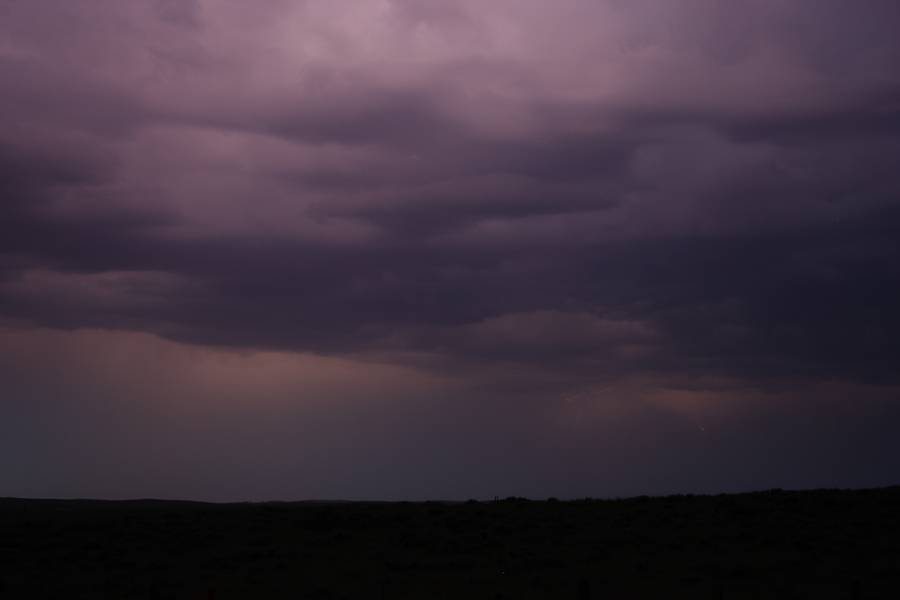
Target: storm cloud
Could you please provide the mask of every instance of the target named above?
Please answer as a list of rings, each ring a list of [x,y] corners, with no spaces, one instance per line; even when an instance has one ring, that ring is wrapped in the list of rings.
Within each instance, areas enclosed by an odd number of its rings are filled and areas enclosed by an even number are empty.
[[[357,437],[390,477],[323,476],[308,488],[256,482],[251,454],[232,484],[206,487],[186,483],[191,470],[147,488],[86,479],[66,487],[26,466],[5,493],[189,495],[218,498],[295,494],[359,496],[492,494],[485,482],[505,480],[473,457],[516,447],[519,459],[507,464],[511,491],[530,494],[609,493],[882,482],[893,467],[835,441],[837,423],[855,423],[854,439],[887,435],[873,419],[895,421],[900,354],[900,141],[900,5],[893,1],[754,1],[734,5],[708,1],[382,1],[88,0],[0,2],[0,321],[4,328],[0,372],[12,379],[0,409],[25,420],[29,398],[61,414],[79,410],[58,398],[64,389],[82,390],[86,428],[114,428],[93,406],[116,394],[152,407],[155,385],[140,374],[147,364],[159,365],[159,379],[178,362],[229,361],[250,380],[218,408],[206,402],[197,414],[227,412],[280,381],[278,407],[292,396],[363,398],[371,377],[386,383],[371,393],[382,415],[397,415],[395,435],[459,474],[460,487],[410,480],[425,467],[373,433],[360,408],[337,403],[330,428]],[[701,444],[673,433],[698,418],[734,424],[733,466],[703,463]],[[16,349],[59,346],[65,356],[141,347],[113,385],[92,367],[70,378],[69,360]],[[673,464],[642,462],[632,440],[616,426],[671,447],[679,459],[708,466],[678,480]],[[608,476],[595,475],[583,457],[596,451],[591,431],[637,463],[633,474],[607,464]],[[291,362],[331,365],[360,387],[348,393],[342,374],[309,389],[284,373]],[[764,438],[784,435],[783,447],[807,448],[792,474],[766,467]],[[205,370],[157,395],[186,398],[216,390]],[[284,425],[265,415],[262,431],[278,431],[279,456],[293,448]],[[339,453],[329,461],[334,473],[364,469]],[[143,431],[149,439],[182,438],[159,423]],[[839,455],[833,473],[811,465],[817,455]],[[228,446],[226,428],[212,432],[204,448]],[[557,463],[573,465],[573,481],[555,480]],[[6,449],[15,454],[45,438],[37,434]],[[238,428],[249,446],[267,435]],[[581,455],[559,440],[584,438]],[[417,431],[436,428],[441,434],[413,442]],[[327,420],[329,403],[321,399],[313,412]],[[424,414],[409,416],[418,397]],[[775,423],[794,423],[795,435]]]

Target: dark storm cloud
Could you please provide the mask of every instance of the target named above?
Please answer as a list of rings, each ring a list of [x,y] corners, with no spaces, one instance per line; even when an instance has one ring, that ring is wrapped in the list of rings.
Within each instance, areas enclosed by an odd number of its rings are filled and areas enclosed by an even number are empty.
[[[822,0],[723,2],[481,0],[372,2],[195,0],[0,1],[0,469],[9,475],[0,494],[158,496],[207,498],[564,496],[894,483],[900,326],[900,99],[898,2]]]
[[[42,128],[58,128],[87,131],[107,135],[121,135],[138,123],[142,112],[139,100],[108,82],[86,77],[69,67],[55,63],[47,63],[33,57],[5,57],[0,54],[0,70],[4,83],[4,94],[0,104],[8,128],[21,130],[27,127]]]
[[[3,191],[4,313],[42,325],[134,328],[202,344],[334,353],[405,352],[435,354],[454,364],[487,361],[572,365],[598,377],[633,372],[705,372],[757,378],[805,374],[890,381],[899,324],[890,311],[898,299],[898,118],[894,4],[757,3],[726,10],[711,2],[661,8],[655,3],[564,3],[554,10],[527,1],[482,9],[472,4],[400,3],[356,15],[347,7],[273,1],[270,13],[253,16],[237,2],[86,3],[77,8],[48,1],[7,6],[0,66],[5,86],[0,163]],[[564,26],[570,39],[547,47],[553,28]]]

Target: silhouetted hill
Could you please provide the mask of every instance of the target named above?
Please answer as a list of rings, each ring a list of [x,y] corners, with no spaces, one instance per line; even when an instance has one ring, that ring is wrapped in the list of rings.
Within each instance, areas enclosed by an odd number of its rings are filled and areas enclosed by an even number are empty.
[[[445,598],[475,599],[698,598],[888,598],[900,593],[900,487],[871,490],[770,491],[735,495],[642,497],[618,500],[536,501],[514,498],[500,501],[455,503],[289,502],[222,504],[153,500],[116,501],[0,499],[0,598],[179,598],[406,599]]]

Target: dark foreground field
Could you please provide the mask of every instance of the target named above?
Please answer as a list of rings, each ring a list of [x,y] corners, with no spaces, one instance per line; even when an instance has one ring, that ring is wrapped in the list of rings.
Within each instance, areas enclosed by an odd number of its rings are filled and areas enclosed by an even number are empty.
[[[900,488],[859,491],[762,492],[750,494],[569,502],[510,500],[476,503],[210,504],[143,501],[127,502],[0,500],[0,598],[191,598],[380,599],[681,598],[900,598]]]

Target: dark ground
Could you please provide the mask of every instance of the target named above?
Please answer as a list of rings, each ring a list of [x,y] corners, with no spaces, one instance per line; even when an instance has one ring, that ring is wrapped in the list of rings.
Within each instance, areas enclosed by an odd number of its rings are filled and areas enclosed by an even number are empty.
[[[121,598],[225,600],[235,598],[336,599],[474,599],[737,598],[900,598],[900,487],[859,491],[764,492],[738,495],[641,498],[612,501],[530,501],[514,499],[474,503],[324,503],[216,504],[145,501],[118,502],[0,499],[0,598]]]

